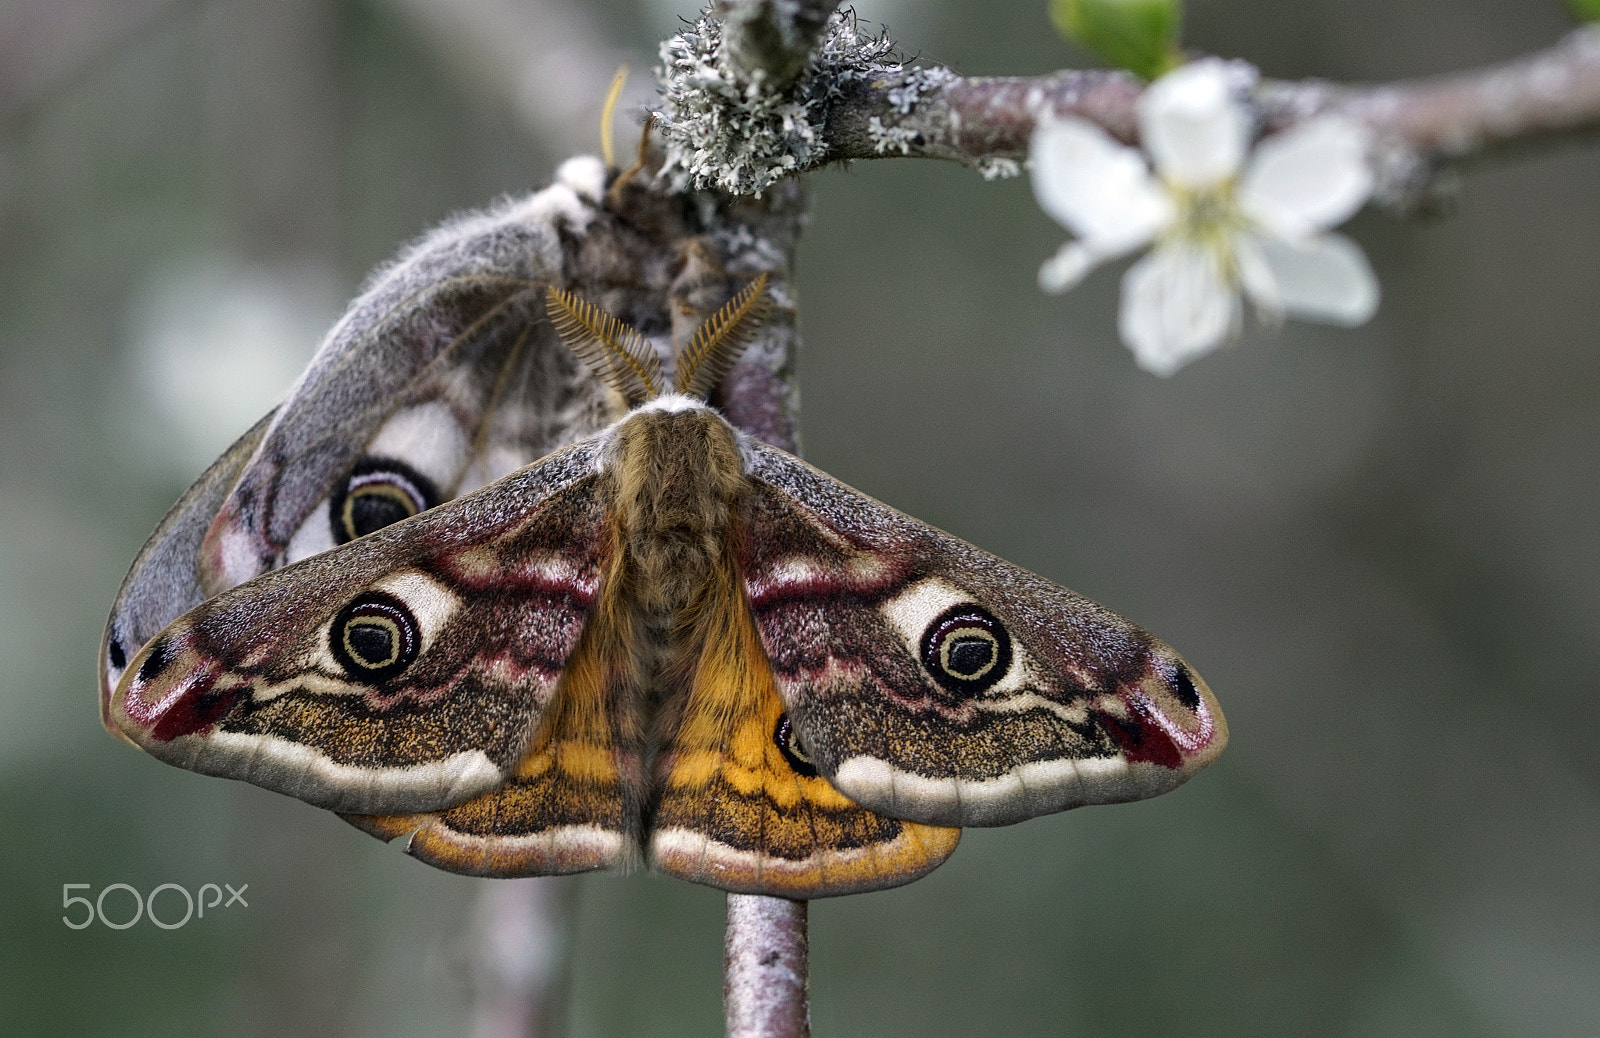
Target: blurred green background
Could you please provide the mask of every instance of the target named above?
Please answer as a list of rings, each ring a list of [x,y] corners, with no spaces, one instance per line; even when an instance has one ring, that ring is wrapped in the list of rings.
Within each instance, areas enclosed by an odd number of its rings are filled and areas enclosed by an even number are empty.
[[[968,833],[951,862],[911,887],[812,906],[813,1018],[817,1035],[1575,1036],[1600,1034],[1600,480],[1600,151],[1591,142],[1474,172],[1451,219],[1402,222],[1368,212],[1352,223],[1386,291],[1379,317],[1355,332],[1288,323],[1160,380],[1140,372],[1115,337],[1116,272],[1102,271],[1065,298],[1040,295],[1033,276],[1065,235],[1037,210],[1025,180],[988,184],[963,169],[929,162],[866,163],[814,177],[815,212],[801,253],[803,436],[809,460],[863,490],[1128,614],[1182,650],[1222,699],[1234,735],[1220,763],[1169,797]],[[688,6],[661,0],[19,0],[0,9],[0,922],[0,1033],[7,1035],[431,1035],[472,1033],[481,882],[435,872],[317,810],[255,788],[170,769],[106,736],[95,716],[95,649],[112,595],[141,540],[204,463],[276,400],[367,270],[449,213],[539,185],[565,153],[593,150],[599,97],[619,60],[643,69]],[[1552,43],[1570,25],[1558,0],[1193,0],[1186,44],[1258,63],[1268,76],[1382,81],[1477,66]],[[672,880],[639,876],[552,881],[574,920],[561,1033],[585,1036],[719,1034],[721,895]],[[969,74],[1030,74],[1087,61],[1052,35],[1042,2],[862,2],[911,51]],[[248,903],[176,929],[65,927],[61,884],[134,885],[249,884]]]

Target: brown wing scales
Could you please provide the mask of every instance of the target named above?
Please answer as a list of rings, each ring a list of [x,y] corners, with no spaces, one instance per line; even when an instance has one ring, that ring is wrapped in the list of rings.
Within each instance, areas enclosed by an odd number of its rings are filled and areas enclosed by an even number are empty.
[[[703,646],[681,714],[668,720],[668,738],[657,768],[660,788],[650,843],[650,865],[672,875],[734,891],[807,899],[896,886],[922,876],[944,861],[955,848],[960,830],[904,822],[862,808],[838,791],[806,761],[804,747],[795,742],[735,571],[730,567],[709,589],[712,600],[696,619]]]
[[[638,860],[640,802],[640,727],[634,713],[635,693],[619,663],[621,643],[602,610],[582,637],[563,674],[550,715],[516,771],[504,785],[445,812],[406,816],[345,816],[353,825],[386,840],[409,834],[407,852],[436,867],[463,874],[498,877],[564,874],[625,866]]]

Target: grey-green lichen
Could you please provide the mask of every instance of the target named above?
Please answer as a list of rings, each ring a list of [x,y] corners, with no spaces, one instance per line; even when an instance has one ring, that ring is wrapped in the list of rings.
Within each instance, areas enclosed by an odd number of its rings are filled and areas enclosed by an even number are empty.
[[[868,119],[867,134],[877,154],[910,154],[913,147],[924,139],[928,131],[927,125],[905,118],[914,114],[925,94],[940,89],[959,77],[944,67],[912,68],[888,83],[885,95],[894,114],[888,122],[876,114]]]
[[[1021,163],[1013,158],[989,155],[975,158],[970,165],[987,181],[1015,178],[1021,174],[1023,168]]]
[[[758,195],[789,173],[815,165],[826,151],[825,112],[828,99],[852,82],[874,82],[904,74],[903,65],[890,57],[895,47],[885,34],[875,36],[862,31],[852,10],[833,12],[803,72],[782,91],[771,89],[764,71],[747,72],[732,61],[723,40],[723,24],[707,15],[661,45],[659,75],[664,103],[656,118],[667,152],[661,173],[676,190],[718,188],[735,194]]]

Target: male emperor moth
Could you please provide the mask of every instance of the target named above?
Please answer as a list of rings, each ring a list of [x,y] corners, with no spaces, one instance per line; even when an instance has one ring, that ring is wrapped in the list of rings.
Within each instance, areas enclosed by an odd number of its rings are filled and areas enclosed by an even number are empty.
[[[170,764],[255,783],[329,809],[439,867],[475,875],[522,876],[644,865],[728,890],[806,898],[895,886],[927,873],[954,851],[960,827],[1001,825],[1082,805],[1139,799],[1174,788],[1220,753],[1228,730],[1210,690],[1173,650],[1107,609],[867,497],[733,424],[705,401],[784,294],[761,268],[686,279],[685,270],[635,270],[598,242],[651,234],[693,235],[693,214],[673,213],[646,227],[615,205],[598,161],[571,160],[547,190],[453,222],[422,240],[359,295],[283,404],[236,443],[174,507],[135,562],[111,613],[102,654],[102,717],[111,730]],[[675,317],[698,315],[682,351],[662,357]],[[725,247],[685,249],[684,269]],[[710,284],[719,304],[697,309]],[[574,353],[601,378],[582,377]]]

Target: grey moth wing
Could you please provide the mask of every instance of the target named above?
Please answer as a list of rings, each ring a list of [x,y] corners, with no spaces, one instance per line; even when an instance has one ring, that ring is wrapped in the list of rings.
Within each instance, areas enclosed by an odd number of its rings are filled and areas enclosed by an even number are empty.
[[[375,275],[337,323],[289,394],[216,515],[199,551],[199,571],[206,590],[214,594],[266,571],[322,552],[496,480],[599,428],[612,418],[601,392],[577,375],[576,363],[543,316],[543,290],[563,279],[562,235],[581,234],[598,213],[605,174],[598,160],[580,158],[564,163],[550,187],[456,219],[430,232]]]
[[[461,499],[378,531],[344,547],[268,573],[210,599],[173,622],[131,659],[108,707],[112,723],[146,751],[179,767],[247,781],[338,811],[383,814],[441,810],[499,786],[516,772],[591,612],[607,538],[604,508],[594,474],[597,445],[586,440]]]
[[[575,363],[536,311],[544,282],[561,271],[561,233],[579,231],[594,215],[604,174],[596,160],[577,159],[564,165],[551,186],[481,213],[468,214],[435,229],[377,273],[333,330],[284,403],[261,420],[192,486],[148,540],[121,586],[108,623],[100,654],[102,720],[119,735],[106,710],[129,659],[161,629],[208,597],[264,572],[308,557],[485,485],[600,427],[607,418],[602,402],[575,377]]]
[[[119,588],[102,640],[100,656],[100,697],[102,721],[114,736],[126,738],[109,717],[110,699],[131,657],[173,619],[203,602],[208,594],[202,589],[195,562],[202,540],[220,506],[263,437],[276,411],[264,416],[225,451],[175,503],[144,544]]]
[[[1093,602],[881,504],[784,452],[751,441],[745,446],[750,487],[742,515],[740,560],[748,598],[781,696],[808,759],[846,796],[884,815],[941,826],[993,826],[1083,805],[1139,799],[1168,791],[1213,760],[1227,743],[1227,724],[1209,688],[1174,651],[1138,627]]]

